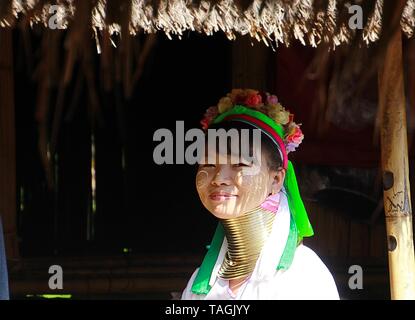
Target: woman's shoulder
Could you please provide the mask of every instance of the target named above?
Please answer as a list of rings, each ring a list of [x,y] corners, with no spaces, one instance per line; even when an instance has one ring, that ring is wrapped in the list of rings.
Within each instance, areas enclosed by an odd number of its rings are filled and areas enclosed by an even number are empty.
[[[303,244],[300,244],[297,248],[295,252],[293,263],[297,265],[303,269],[304,269],[304,263],[306,263],[307,269],[315,271],[315,269],[325,271],[329,271],[325,264],[324,263],[321,259],[316,253],[315,251]]]
[[[333,276],[325,264],[317,254],[310,248],[300,243],[296,250],[292,264],[289,269],[284,272],[286,280],[296,285],[292,287],[297,287],[298,292],[297,293],[301,295],[306,299],[339,299],[337,288]]]

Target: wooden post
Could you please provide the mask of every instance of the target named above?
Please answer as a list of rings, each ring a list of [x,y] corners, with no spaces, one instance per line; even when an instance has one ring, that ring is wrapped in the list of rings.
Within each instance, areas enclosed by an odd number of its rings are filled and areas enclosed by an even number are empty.
[[[275,69],[275,59],[270,59],[270,57],[273,53],[272,49],[268,47],[263,43],[246,35],[247,36],[238,36],[237,39],[232,42],[232,88],[250,88],[258,90],[269,91],[275,87],[273,81],[276,70]]]
[[[12,30],[9,28],[0,28],[0,48],[2,48],[0,56],[0,215],[3,221],[3,227],[5,235],[6,253],[9,260],[18,260],[19,256],[18,250],[16,224],[16,169],[15,146],[14,84],[13,73],[12,36]]]
[[[415,299],[415,266],[410,188],[409,180],[408,157],[406,111],[406,102],[404,88],[402,49],[402,37],[400,28],[398,28],[387,45],[384,57],[379,72],[379,104],[381,120],[381,143],[384,201],[386,220],[386,228],[388,244],[389,271],[391,294],[391,299]]]

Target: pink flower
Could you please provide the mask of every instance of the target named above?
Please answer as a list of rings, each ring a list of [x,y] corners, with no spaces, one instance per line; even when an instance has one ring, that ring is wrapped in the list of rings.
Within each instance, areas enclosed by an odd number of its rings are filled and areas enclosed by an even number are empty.
[[[270,105],[276,105],[278,104],[278,100],[277,96],[273,95],[268,95],[267,98],[267,104]]]
[[[297,146],[303,141],[304,137],[303,133],[300,128],[300,126],[296,124],[293,124],[295,125],[291,128],[290,129],[288,134],[285,139],[285,142],[286,140],[287,144],[292,143],[297,145]]]
[[[287,153],[288,153],[292,152],[296,150],[296,147],[297,149],[299,145],[294,143],[289,143],[287,144],[286,145],[286,149]]]
[[[262,99],[261,95],[257,94],[250,94],[252,95],[248,95],[244,103],[245,103],[246,106],[251,107],[259,107],[262,103]]]
[[[292,114],[288,111],[286,111],[287,113],[288,122],[285,128],[285,133],[286,131],[285,137],[284,139],[287,153],[295,151],[302,142],[304,138],[304,135],[301,130],[300,127],[301,124],[297,124],[293,122],[294,116],[294,114]]]

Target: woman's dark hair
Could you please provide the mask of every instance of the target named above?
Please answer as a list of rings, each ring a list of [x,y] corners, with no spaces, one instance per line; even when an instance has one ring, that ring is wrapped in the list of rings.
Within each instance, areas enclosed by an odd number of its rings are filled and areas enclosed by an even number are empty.
[[[278,147],[266,134],[261,131],[261,149],[262,153],[266,155],[266,159],[269,169],[275,171],[282,166],[282,161]],[[249,149],[250,155],[253,155],[253,133],[256,128],[249,124],[243,122],[235,121],[224,121],[217,124],[210,125],[209,129],[223,129],[227,131],[227,132],[231,129],[236,129],[238,133],[239,139],[241,138],[241,130],[243,129],[248,130],[249,134]],[[227,149],[229,154],[231,149],[231,143],[230,138],[228,138],[228,144]]]

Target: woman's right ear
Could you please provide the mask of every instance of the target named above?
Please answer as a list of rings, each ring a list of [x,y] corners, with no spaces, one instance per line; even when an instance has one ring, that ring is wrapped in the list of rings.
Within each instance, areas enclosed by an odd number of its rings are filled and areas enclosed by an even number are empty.
[[[274,194],[280,192],[282,188],[284,183],[286,170],[282,168],[280,168],[275,172],[274,177],[274,179],[272,185],[272,193]]]

